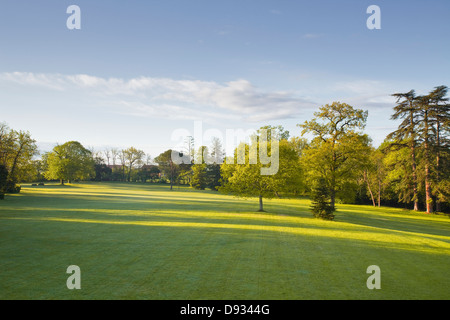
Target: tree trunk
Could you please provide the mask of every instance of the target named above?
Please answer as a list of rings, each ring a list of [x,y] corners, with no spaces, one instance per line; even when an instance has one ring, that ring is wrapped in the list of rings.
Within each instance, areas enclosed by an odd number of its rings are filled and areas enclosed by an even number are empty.
[[[372,202],[374,207],[376,206],[375,200],[371,189],[367,175],[367,173],[368,172],[364,171],[364,179],[367,183],[367,185],[369,192],[370,193]]]
[[[19,157],[21,153],[23,148],[23,144],[20,144],[19,150],[17,152],[14,158],[13,164],[9,173],[9,176],[12,181],[17,181],[14,179],[15,171],[15,170],[17,166],[17,162]]]
[[[63,185],[64,185],[64,179],[61,178],[60,180],[60,184]]]
[[[335,201],[336,193],[335,186],[335,182],[334,171],[332,174],[332,178],[330,190],[330,204],[333,210],[335,210]]]
[[[132,164],[130,164],[128,175],[128,182],[131,182],[131,174]]]
[[[426,164],[425,169],[425,183],[426,203],[426,212],[428,213],[432,213],[433,211],[433,202],[431,190],[430,177],[428,164]]]
[[[437,121],[436,138],[437,155],[436,156],[436,183],[438,186],[438,191],[439,190],[440,178],[440,167],[439,169],[440,161],[440,123],[441,122]],[[439,199],[439,191],[438,192],[438,194],[436,198],[436,211],[439,212],[441,211],[441,203]]]
[[[436,204],[436,210],[437,212],[441,212],[441,203],[438,199],[437,197]]]
[[[411,134],[411,148],[410,146],[411,152],[412,166],[413,188],[413,193],[414,211],[418,211],[419,209],[419,204],[418,206],[419,201],[418,196],[418,185],[417,180],[416,165],[415,146],[416,142],[415,133],[412,129]],[[410,101],[410,124],[413,125],[414,123],[414,110],[413,103],[414,102]]]
[[[261,212],[265,211],[263,209],[263,199],[262,195],[259,195],[259,210],[257,211]]]
[[[428,213],[432,213],[433,211],[433,202],[431,188],[430,173],[429,166],[430,168],[429,138],[428,133],[429,128],[428,115],[428,110],[425,110],[424,115],[424,149],[425,171],[425,184],[426,206],[426,212]]]
[[[335,191],[333,188],[330,193],[331,193],[330,196],[330,205],[334,211],[335,209]]]
[[[379,179],[378,181],[378,185],[379,183],[378,189],[379,187],[378,194],[378,207],[381,207],[381,183]]]
[[[413,145],[412,144],[411,149],[412,167],[413,187],[413,195],[414,207],[414,211],[418,211],[419,210],[418,201],[418,191],[417,182],[416,165],[415,150],[415,146]]]
[[[335,210],[335,206],[336,182],[335,171],[336,173],[336,152],[334,151],[335,145],[335,140],[333,140],[333,151],[332,158],[331,177],[330,196],[330,204],[333,211]]]

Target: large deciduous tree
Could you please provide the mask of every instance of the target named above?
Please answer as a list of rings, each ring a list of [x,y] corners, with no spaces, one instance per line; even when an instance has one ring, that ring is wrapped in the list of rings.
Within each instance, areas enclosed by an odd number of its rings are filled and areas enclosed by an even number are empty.
[[[0,164],[4,166],[8,172],[8,174],[5,191],[12,192],[16,189],[14,185],[22,181],[31,179],[30,175],[33,165],[32,160],[34,156],[38,154],[37,150],[36,141],[32,139],[29,132],[12,130],[4,123],[0,123]]]
[[[373,206],[381,206],[381,201],[383,189],[385,188],[386,169],[384,163],[385,155],[383,152],[383,147],[376,149],[371,147],[367,149],[367,153],[366,161],[362,161],[362,179],[367,187],[367,192],[370,197],[372,201]]]
[[[177,160],[185,156],[189,158],[189,155],[184,155],[182,153],[169,149],[157,156],[154,160],[158,165],[162,173],[169,179],[170,185],[170,190],[173,190],[173,185],[177,179],[180,173],[180,165],[181,161],[177,163]]]
[[[330,203],[334,211],[337,196],[342,199],[349,196],[352,182],[356,180],[356,175],[361,162],[360,158],[366,154],[369,147],[370,140],[367,135],[361,133],[359,130],[364,129],[366,123],[368,112],[359,109],[355,109],[346,103],[334,102],[321,107],[319,111],[314,113],[315,117],[310,121],[297,125],[303,129],[302,136],[307,133],[312,135],[312,141],[302,152],[302,163],[307,173],[310,186],[316,180],[323,178],[329,190]]]
[[[127,180],[130,182],[131,178],[131,174],[133,166],[133,165],[141,163],[144,156],[145,156],[145,152],[141,150],[139,150],[133,147],[131,147],[122,151],[124,158],[125,161],[128,167],[128,176]]]
[[[94,160],[91,152],[76,141],[70,141],[58,146],[53,147],[53,151],[46,154],[45,158],[47,165],[47,170],[44,175],[48,179],[59,179],[62,185],[66,180],[70,182],[74,180],[80,180],[87,179],[94,176]]]
[[[227,158],[225,162],[221,167],[222,185],[218,190],[224,193],[231,194],[240,197],[259,197],[259,211],[264,211],[263,202],[263,198],[269,198],[279,197],[282,195],[290,196],[302,181],[298,155],[293,145],[285,140],[270,140],[270,142],[262,140],[260,135],[248,145],[244,144],[236,149],[233,158]],[[271,161],[278,161],[278,164],[270,163],[271,166],[277,165],[278,169],[275,174],[262,174],[262,169],[270,165],[263,159],[261,159],[261,154],[252,159],[251,153],[256,151],[262,148],[267,148],[267,156],[271,158]],[[245,151],[245,155],[239,155],[239,148]],[[278,148],[273,148],[271,144],[276,144]],[[272,133],[276,134],[274,130]]]

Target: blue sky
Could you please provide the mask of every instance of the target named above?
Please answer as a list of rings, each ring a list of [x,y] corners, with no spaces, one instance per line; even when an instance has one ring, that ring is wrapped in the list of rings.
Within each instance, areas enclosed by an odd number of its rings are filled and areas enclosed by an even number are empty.
[[[450,2],[446,0],[417,1],[413,0],[378,1],[351,0],[285,1],[250,0],[116,1],[27,1],[1,1],[0,8],[0,119],[14,129],[28,130],[44,149],[54,144],[74,140],[95,148],[136,146],[155,156],[177,143],[170,139],[174,131],[183,128],[193,133],[194,121],[202,121],[204,129],[216,129],[224,134],[227,129],[256,129],[265,124],[284,125],[293,135],[301,135],[296,125],[310,119],[319,106],[336,101],[345,102],[370,112],[366,130],[377,146],[397,124],[389,120],[394,102],[390,94],[415,89],[420,94],[429,92],[437,85],[449,85],[450,53]],[[81,30],[70,30],[66,28],[67,6],[77,4],[81,10]],[[373,3],[381,8],[381,30],[368,30],[366,8]]]

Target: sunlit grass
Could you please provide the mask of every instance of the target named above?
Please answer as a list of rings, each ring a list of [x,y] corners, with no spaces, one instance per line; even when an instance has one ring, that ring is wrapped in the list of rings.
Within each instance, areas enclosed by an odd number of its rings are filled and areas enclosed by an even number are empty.
[[[210,191],[197,191],[182,186],[171,191],[164,185],[86,183],[66,186],[23,187],[21,194],[8,196],[0,205],[0,299],[18,298],[45,299],[50,298],[177,299],[450,299],[447,276],[450,259],[450,222],[447,216],[428,215],[399,209],[363,206],[339,205],[335,221],[322,221],[312,217],[307,199],[279,199],[266,201],[266,213],[257,213],[257,199],[243,200]],[[82,269],[82,290],[72,291],[65,288],[66,268],[73,263]],[[382,289],[374,291],[366,288],[366,268],[374,263],[382,269]]]

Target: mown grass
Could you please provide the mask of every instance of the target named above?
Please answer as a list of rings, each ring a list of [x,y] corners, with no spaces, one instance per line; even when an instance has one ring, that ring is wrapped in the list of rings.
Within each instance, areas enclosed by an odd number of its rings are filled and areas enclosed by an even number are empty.
[[[258,204],[256,199],[239,199],[214,192],[180,188],[170,191],[167,186],[117,183],[83,183],[74,185],[23,186],[21,194],[7,196],[6,200],[0,202],[0,299],[367,299],[449,299],[450,219],[446,216],[428,215],[400,209],[347,205],[339,205],[335,221],[322,221],[312,217],[307,199],[278,199],[265,202],[266,213],[256,212]],[[66,286],[68,265],[78,265],[81,270],[81,290],[69,290]],[[368,290],[366,268],[377,264],[381,270],[381,290]]]

